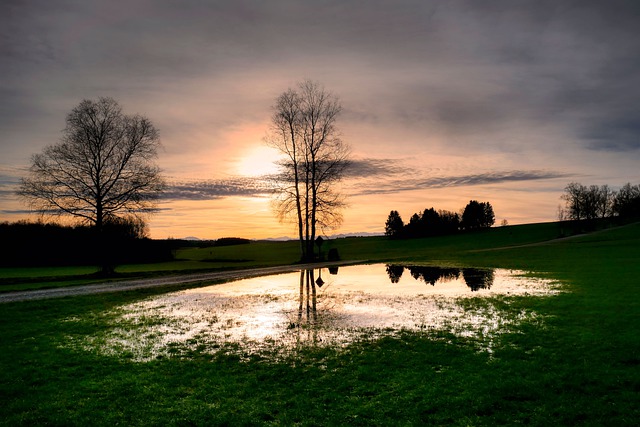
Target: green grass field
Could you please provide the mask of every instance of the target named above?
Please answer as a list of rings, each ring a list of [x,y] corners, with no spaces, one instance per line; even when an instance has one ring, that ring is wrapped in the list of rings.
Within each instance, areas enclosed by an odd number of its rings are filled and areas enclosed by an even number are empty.
[[[562,231],[556,223],[539,224],[496,228],[480,233],[411,240],[391,241],[384,237],[348,238],[327,241],[322,249],[325,254],[332,248],[337,248],[342,258],[346,260],[377,261],[401,260],[406,261],[415,260],[422,261],[455,257],[462,251],[501,247],[546,241],[557,238]],[[189,248],[178,250],[175,261],[151,264],[121,265],[116,268],[116,273],[122,278],[142,277],[200,271],[210,271],[295,264],[299,257],[299,245],[296,241],[282,242],[268,242],[262,241],[244,245],[203,248]],[[93,283],[100,280],[92,276],[98,271],[96,267],[77,267],[15,268],[0,268],[0,292],[29,289],[66,286]]]
[[[479,233],[418,240],[390,241],[383,238],[351,238],[329,242],[338,248],[343,259],[349,259],[525,269],[562,281],[568,291],[552,297],[502,297],[495,302],[509,315],[516,316],[521,309],[533,310],[545,321],[524,323],[515,331],[496,337],[492,353],[478,352],[473,340],[456,337],[444,331],[413,333],[350,345],[347,349],[307,349],[282,361],[230,352],[212,355],[203,349],[192,349],[187,355],[139,363],[123,355],[104,355],[90,348],[78,349],[64,344],[70,340],[88,335],[98,336],[111,326],[110,310],[161,291],[151,290],[5,304],[0,305],[0,425],[451,425],[636,425],[640,416],[640,297],[640,223],[564,240],[552,240],[560,235],[557,223],[495,228]],[[179,255],[184,261],[156,265],[157,269],[172,270],[239,268],[295,262],[298,246],[290,243],[257,243],[249,245],[185,251]],[[149,274],[150,266],[125,266],[120,271],[127,274]],[[483,301],[469,301],[469,308]],[[5,285],[12,278],[4,274]]]

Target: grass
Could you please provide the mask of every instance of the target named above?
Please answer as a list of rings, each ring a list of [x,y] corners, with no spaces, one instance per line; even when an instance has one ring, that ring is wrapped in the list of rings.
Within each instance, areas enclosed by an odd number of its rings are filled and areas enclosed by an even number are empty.
[[[419,260],[440,259],[453,256],[462,251],[533,243],[557,238],[562,231],[555,222],[538,224],[497,228],[482,232],[424,239],[391,241],[384,237],[348,238],[326,241],[322,249],[325,254],[332,248],[337,248],[342,258],[348,260],[386,261],[395,259],[406,260]],[[203,248],[189,248],[178,250],[174,261],[160,263],[123,265],[117,267],[116,272],[120,278],[144,277],[167,274],[263,267],[295,264],[299,258],[299,245],[296,241],[280,242],[259,241],[244,245]],[[56,287],[94,283],[97,279],[93,276],[97,268],[82,267],[13,268],[0,268],[0,292]]]
[[[201,249],[197,248],[189,248],[178,250],[174,261],[148,264],[133,264],[116,266],[116,276],[109,280],[139,278],[171,274],[227,270],[243,268],[252,268],[294,264],[299,258],[299,245],[295,242],[272,242],[263,241],[245,245],[214,247]],[[79,266],[75,267],[8,268],[0,268],[0,292],[60,287],[94,283],[101,280],[94,275],[99,271],[96,267]]]
[[[524,323],[516,330],[497,338],[493,353],[477,352],[472,340],[452,336],[445,331],[412,333],[354,344],[345,349],[306,349],[288,359],[279,361],[231,352],[212,355],[197,349],[182,357],[169,357],[138,364],[123,355],[110,356],[65,345],[70,339],[106,332],[111,325],[110,310],[160,291],[151,290],[0,305],[0,425],[430,425],[636,425],[640,415],[640,370],[639,299],[636,294],[640,278],[640,224],[534,246],[520,246],[549,240],[558,235],[557,224],[544,224],[535,226],[503,227],[472,235],[392,242],[381,238],[345,239],[334,243],[344,258],[529,269],[563,281],[569,292],[548,298],[516,297],[499,299],[494,302],[513,316],[522,309],[535,310],[545,321]],[[267,255],[253,248],[227,247],[208,254],[204,250],[189,252],[190,263],[202,259],[225,259],[230,267],[240,263],[229,260],[252,259],[249,265],[276,262],[277,243]],[[283,246],[283,253],[295,256],[296,248]]]

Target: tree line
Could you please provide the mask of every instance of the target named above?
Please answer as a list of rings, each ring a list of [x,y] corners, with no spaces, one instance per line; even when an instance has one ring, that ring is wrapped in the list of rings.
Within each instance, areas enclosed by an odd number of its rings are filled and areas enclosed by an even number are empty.
[[[640,219],[640,185],[625,184],[616,192],[607,185],[593,185],[587,186],[573,181],[565,187],[564,192],[561,198],[565,203],[564,207],[560,206],[558,216],[560,221],[567,220],[577,221],[602,219],[616,217],[625,221]]]
[[[406,225],[397,210],[391,211],[385,224],[385,235],[393,239],[427,237],[431,236],[452,234],[462,230],[472,230],[488,228],[494,225],[495,219],[493,208],[489,202],[479,202],[475,200],[471,200],[460,213],[444,210],[436,210],[432,207],[419,213],[414,213]]]
[[[49,222],[38,222],[20,221],[12,223],[6,222],[0,223],[0,266],[26,267],[49,266],[92,265],[159,262],[172,260],[177,243],[170,240],[152,240],[147,237],[145,224],[141,221],[130,218],[116,218],[103,223],[102,236],[97,236],[98,232],[94,226],[87,224],[65,225]]]

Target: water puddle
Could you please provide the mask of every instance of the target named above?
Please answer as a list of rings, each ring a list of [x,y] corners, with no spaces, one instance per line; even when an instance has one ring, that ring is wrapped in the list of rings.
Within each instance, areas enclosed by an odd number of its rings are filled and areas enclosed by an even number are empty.
[[[283,354],[305,346],[345,346],[355,341],[393,334],[403,330],[422,331],[445,330],[458,336],[475,338],[489,352],[493,336],[510,331],[518,322],[538,320],[534,311],[504,312],[496,308],[495,299],[482,298],[482,303],[464,304],[469,298],[524,295],[542,296],[558,293],[558,284],[548,280],[526,277],[524,272],[496,269],[441,268],[437,267],[373,264],[326,269],[310,270],[287,274],[254,278],[166,294],[121,307],[112,330],[105,336],[86,338],[82,346],[111,354],[127,354],[140,361],[181,354],[194,349],[212,353],[231,345],[245,353]]]

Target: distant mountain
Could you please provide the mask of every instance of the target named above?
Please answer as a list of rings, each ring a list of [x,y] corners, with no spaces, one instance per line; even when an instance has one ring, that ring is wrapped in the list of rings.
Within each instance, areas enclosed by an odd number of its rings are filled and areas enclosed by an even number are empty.
[[[323,238],[334,239],[344,238],[351,237],[365,237],[382,236],[385,234],[382,232],[354,232],[348,233],[336,234],[328,236],[322,236]],[[262,239],[259,240],[270,241],[280,241],[297,240],[297,238],[290,237],[286,236],[281,236],[281,237]]]
[[[381,236],[385,234],[381,232],[354,232],[352,233],[348,233],[336,234],[328,236],[322,236],[323,238],[334,239],[344,238],[351,237],[364,237]],[[278,237],[269,238],[261,239],[256,239],[259,241],[284,241],[297,240],[297,238],[288,236],[280,236]],[[193,241],[203,241],[203,239],[193,236],[189,236],[176,240]],[[216,240],[224,240],[224,238]],[[209,241],[209,239],[206,240]]]
[[[351,233],[336,234],[329,236],[330,239],[334,239],[350,237],[365,237],[382,236],[385,234],[382,232],[355,232]]]

